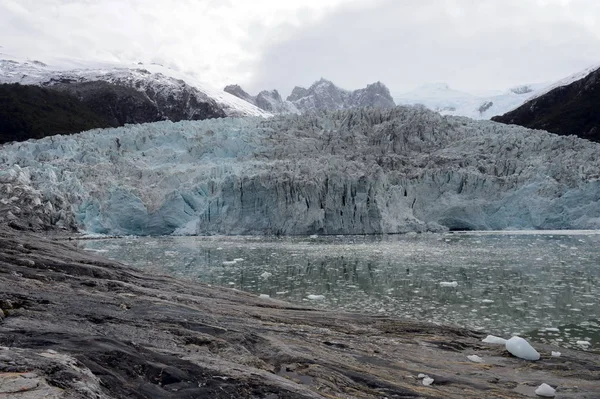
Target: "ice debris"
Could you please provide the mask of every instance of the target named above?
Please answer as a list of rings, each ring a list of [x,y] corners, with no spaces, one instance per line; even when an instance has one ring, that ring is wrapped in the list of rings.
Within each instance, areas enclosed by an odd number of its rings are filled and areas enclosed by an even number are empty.
[[[561,352],[556,351],[552,351],[551,355],[554,357],[559,357],[561,356]]]
[[[540,355],[526,340],[518,336],[514,336],[508,340],[505,345],[507,350],[514,356],[522,359],[527,360],[536,361],[540,359]]]
[[[458,285],[459,284],[455,281],[451,282],[441,282],[438,284],[442,287],[457,287]]]
[[[233,261],[225,261],[221,263],[225,266],[235,265],[237,263],[234,259]]]
[[[427,375],[422,373],[419,373],[417,377],[418,379],[422,379],[426,377],[427,377]]]
[[[535,390],[535,394],[539,396],[546,397],[555,397],[556,393],[555,389],[545,383],[543,383]]]
[[[579,340],[581,341],[577,341],[576,344],[582,347],[586,348],[591,345],[589,341]]]
[[[311,294],[307,296],[308,299],[313,300],[321,300],[325,299],[325,296],[323,295],[315,295]]]
[[[422,380],[422,384],[425,386],[430,386],[432,383],[433,385],[434,379],[432,378],[427,376]]]
[[[270,295],[266,294],[261,294],[260,293],[259,298],[264,299],[270,299]]]
[[[472,362],[479,363],[483,363],[483,359],[477,355],[471,355],[466,357]]]
[[[484,340],[483,338],[482,342],[494,344],[500,344],[505,345],[507,341],[507,340],[496,336],[490,335],[488,335]]]
[[[271,277],[272,275],[272,273],[266,271],[264,272],[260,275],[260,278],[265,279],[267,279]]]

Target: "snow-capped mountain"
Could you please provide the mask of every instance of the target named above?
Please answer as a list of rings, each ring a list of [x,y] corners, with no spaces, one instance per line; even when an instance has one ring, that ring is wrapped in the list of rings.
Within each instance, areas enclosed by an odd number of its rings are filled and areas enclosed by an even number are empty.
[[[421,107],[397,107],[389,109],[356,109],[297,116],[277,116],[273,118],[228,118],[173,123],[169,121],[90,131],[70,136],[57,136],[0,146],[0,222],[41,228],[76,227],[94,233],[147,235],[180,234],[364,234],[453,229],[600,229],[600,143],[486,121],[440,115]]]
[[[131,118],[124,123],[136,123],[160,120],[197,120],[209,118],[229,116],[270,116],[272,115],[246,102],[204,83],[193,77],[156,64],[149,64],[88,63],[76,60],[51,59],[46,61],[32,60],[0,53],[0,83],[17,83],[25,85],[37,85],[73,94],[85,102],[104,97],[103,103],[110,102],[117,108],[112,110],[112,117],[119,119],[119,113],[124,118]],[[120,99],[137,97],[133,105],[145,109],[143,117],[134,119],[132,109],[119,110]],[[131,91],[136,90],[141,96]]]
[[[503,115],[494,117],[494,121],[510,124],[514,124],[536,129],[540,129],[563,135],[574,135],[594,141],[600,141],[600,90],[600,65],[596,65],[581,72],[573,75],[554,84],[540,92],[534,97],[521,106]]]
[[[415,105],[419,104],[444,115],[465,116],[474,119],[489,119],[494,116],[507,112],[521,105],[548,85],[544,84],[533,84],[518,86],[505,91],[486,95],[475,95],[453,89],[444,83],[436,83],[424,85],[412,91],[395,95],[394,100],[399,105]]]
[[[295,87],[289,97],[284,101],[277,90],[267,91],[262,91],[255,97],[247,93],[238,85],[232,85],[225,87],[224,91],[236,96],[269,112],[282,114],[293,113],[298,114],[326,110],[337,110],[366,107],[385,108],[390,108],[395,106],[394,102],[387,87],[382,82],[377,82],[362,89],[351,91],[340,88],[327,79],[321,79],[307,88]]]

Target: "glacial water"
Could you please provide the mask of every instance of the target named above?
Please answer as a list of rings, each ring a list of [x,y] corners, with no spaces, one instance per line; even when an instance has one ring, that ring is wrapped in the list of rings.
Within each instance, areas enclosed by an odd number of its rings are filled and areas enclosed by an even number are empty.
[[[515,334],[564,347],[600,351],[600,232],[502,232],[435,234],[392,236],[232,237],[215,236],[203,237],[124,238],[81,241],[81,247],[150,272],[163,273],[263,295],[295,303],[324,309],[360,312],[463,326],[506,337]]]

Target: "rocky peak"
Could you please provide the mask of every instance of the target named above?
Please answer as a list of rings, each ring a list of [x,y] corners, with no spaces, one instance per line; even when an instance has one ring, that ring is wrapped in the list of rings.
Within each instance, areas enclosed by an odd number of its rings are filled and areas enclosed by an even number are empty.
[[[307,89],[302,87],[296,86],[292,91],[290,95],[287,97],[287,101],[293,102],[308,95],[308,91]]]
[[[255,103],[255,99],[249,94],[242,89],[240,85],[235,84],[233,85],[229,85],[224,88],[224,91],[237,97],[253,104]]]

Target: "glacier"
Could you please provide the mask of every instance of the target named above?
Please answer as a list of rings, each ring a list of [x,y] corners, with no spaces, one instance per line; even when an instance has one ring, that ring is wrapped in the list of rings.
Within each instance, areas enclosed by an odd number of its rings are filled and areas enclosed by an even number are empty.
[[[162,122],[88,131],[77,135],[52,137],[0,146],[0,221],[47,229],[76,229],[97,234],[134,235],[253,234],[368,234],[460,230],[544,229],[600,229],[600,145],[571,136],[565,137],[515,126],[441,115],[420,107],[398,107],[390,109],[359,109],[323,112],[315,115],[287,115],[270,118],[226,118],[202,121]]]

